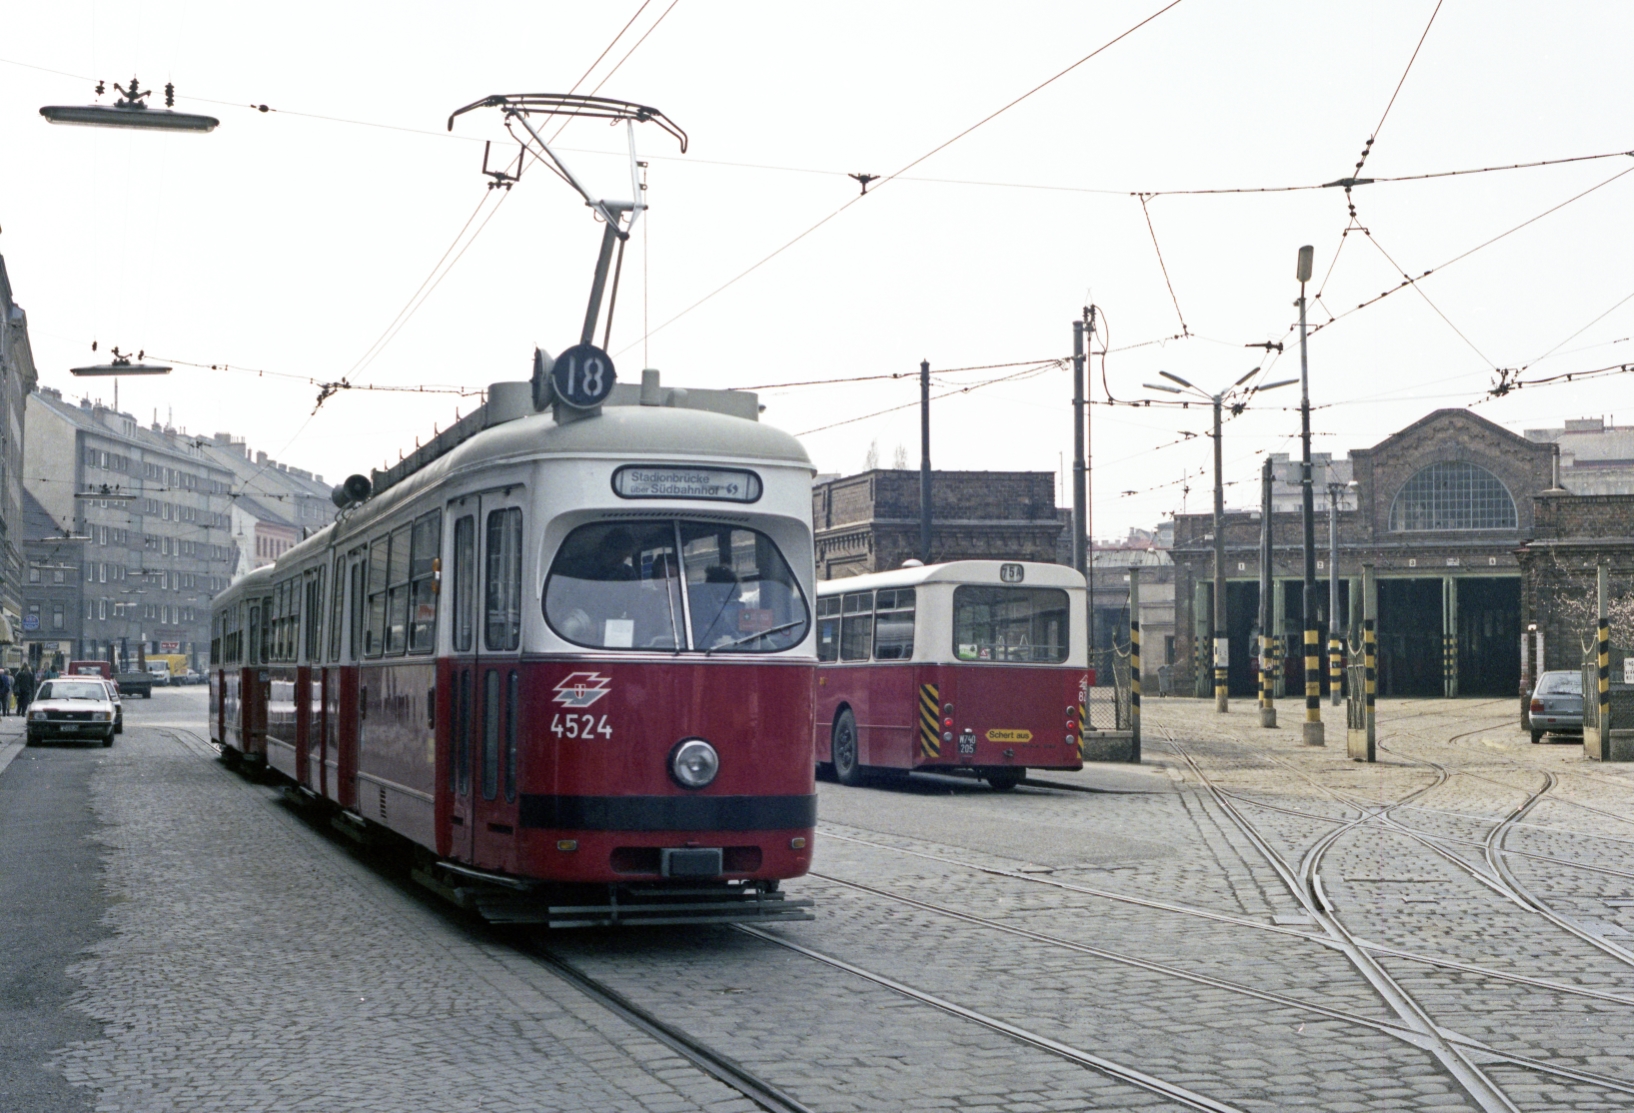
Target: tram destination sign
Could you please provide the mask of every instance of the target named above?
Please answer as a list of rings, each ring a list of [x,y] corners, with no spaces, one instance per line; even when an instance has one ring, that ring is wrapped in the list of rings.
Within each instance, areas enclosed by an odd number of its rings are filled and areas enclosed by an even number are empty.
[[[758,500],[762,492],[762,484],[758,475],[748,470],[691,467],[630,465],[619,468],[613,476],[613,490],[622,498],[696,499],[750,503]]]

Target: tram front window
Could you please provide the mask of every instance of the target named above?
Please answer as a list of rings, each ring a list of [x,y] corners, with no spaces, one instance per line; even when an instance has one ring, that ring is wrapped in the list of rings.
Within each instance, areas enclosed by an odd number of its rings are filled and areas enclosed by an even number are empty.
[[[1065,662],[1068,646],[1068,594],[1060,589],[962,585],[954,591],[954,649],[957,660],[1045,663]]]
[[[790,648],[803,640],[809,624],[807,606],[791,571],[771,540],[757,531],[712,523],[631,521],[598,523],[577,528],[566,538],[556,556],[545,588],[544,611],[550,627],[568,641],[591,648],[674,651],[769,652]]]

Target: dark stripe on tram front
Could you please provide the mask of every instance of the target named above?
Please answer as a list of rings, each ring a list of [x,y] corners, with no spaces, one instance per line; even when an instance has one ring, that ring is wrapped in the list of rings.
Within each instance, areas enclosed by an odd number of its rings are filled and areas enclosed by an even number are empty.
[[[522,828],[611,831],[741,831],[765,829],[811,828],[816,824],[817,796],[566,796],[523,794],[520,799],[519,821]]]

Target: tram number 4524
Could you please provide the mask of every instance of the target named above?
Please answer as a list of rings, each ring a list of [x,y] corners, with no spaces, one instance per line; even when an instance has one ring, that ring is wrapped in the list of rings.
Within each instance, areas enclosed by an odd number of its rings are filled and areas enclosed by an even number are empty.
[[[583,739],[593,739],[599,736],[610,740],[614,736],[606,715],[599,716],[588,714],[557,713],[553,718],[549,729],[556,738]]]

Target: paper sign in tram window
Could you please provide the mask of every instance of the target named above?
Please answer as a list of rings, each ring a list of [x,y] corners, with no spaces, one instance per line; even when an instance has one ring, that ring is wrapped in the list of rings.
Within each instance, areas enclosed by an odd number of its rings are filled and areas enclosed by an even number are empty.
[[[605,619],[603,646],[607,648],[628,648],[633,647],[634,630],[634,620],[630,619]]]

